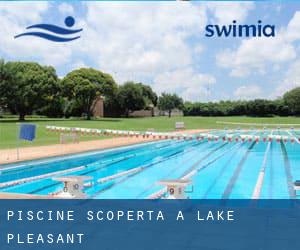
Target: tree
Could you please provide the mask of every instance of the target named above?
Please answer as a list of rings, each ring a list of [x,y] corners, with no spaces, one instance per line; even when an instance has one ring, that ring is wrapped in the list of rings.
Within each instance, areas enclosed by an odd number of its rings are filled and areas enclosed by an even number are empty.
[[[119,87],[118,95],[117,96],[120,106],[120,107],[125,113],[127,118],[129,116],[129,112],[132,112],[136,110],[144,109],[146,105],[146,100],[143,94],[143,89],[140,84],[137,84],[133,82],[126,82],[125,84]]]
[[[4,64],[3,60],[0,65],[1,70],[0,89],[1,103],[7,107],[11,112],[19,114],[19,120],[24,120],[26,115],[31,113],[35,110],[50,102],[59,90],[57,82],[57,77],[54,67],[42,66],[36,63],[30,62],[9,62]]]
[[[142,84],[143,83],[139,83],[140,88],[141,87],[144,98],[145,98],[146,104],[147,105],[149,106],[150,105],[156,106],[157,104],[158,98],[156,94],[152,89],[150,86]]]
[[[82,69],[75,70],[67,74],[64,78],[61,83],[63,96],[67,98],[68,101],[74,100],[77,106],[81,107],[82,111],[86,113],[88,121],[91,117],[91,114],[96,97],[100,95],[106,98],[113,98],[116,93],[117,89],[117,85],[113,79],[110,75],[94,69],[90,68],[80,68]]]
[[[166,111],[168,111],[168,116],[171,117],[171,114],[172,110],[176,108],[182,110],[183,108],[183,102],[182,98],[178,97],[176,94],[172,94],[162,93],[163,94],[159,97],[158,104],[159,109]]]
[[[300,113],[300,87],[297,87],[285,93],[283,97],[285,103],[289,108],[292,113],[296,115],[299,115]]]
[[[0,60],[0,107],[6,106],[6,99],[7,99],[5,94],[6,90],[7,82],[8,78],[8,74],[7,69],[6,69],[4,60]]]

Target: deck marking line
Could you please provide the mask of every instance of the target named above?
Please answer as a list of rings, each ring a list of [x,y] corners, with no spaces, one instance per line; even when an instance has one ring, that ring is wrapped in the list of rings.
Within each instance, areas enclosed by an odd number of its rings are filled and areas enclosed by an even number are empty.
[[[238,122],[234,122],[220,121],[216,121],[217,124],[223,124],[240,125],[245,125],[262,126],[300,126],[300,124],[284,124],[262,123],[250,123]]]

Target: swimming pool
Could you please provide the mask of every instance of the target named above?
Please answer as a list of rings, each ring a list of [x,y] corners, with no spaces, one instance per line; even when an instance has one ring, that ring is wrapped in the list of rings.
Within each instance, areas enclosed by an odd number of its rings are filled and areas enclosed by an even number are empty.
[[[256,130],[248,131],[247,135],[252,135],[253,140],[243,138],[241,131],[225,131],[221,130],[209,133],[220,138],[225,135],[231,140],[211,140],[207,138],[200,140],[191,139],[183,140],[165,140],[109,150],[79,154],[8,165],[1,165],[0,176],[0,192],[19,193],[37,195],[44,195],[55,194],[63,190],[63,183],[53,180],[53,177],[69,176],[88,176],[93,179],[87,181],[84,191],[88,198],[99,199],[116,198],[127,199],[145,199],[159,193],[164,194],[162,186],[158,185],[158,181],[165,179],[191,178],[193,188],[186,188],[194,191],[188,194],[189,198],[210,199],[247,199],[252,198],[281,199],[298,198],[294,191],[294,181],[300,178],[300,145],[298,139],[300,131],[294,130]],[[287,137],[296,139],[292,141],[283,139]],[[261,138],[256,141],[255,136]],[[275,140],[279,135],[281,139]],[[273,135],[273,140],[268,138]]]

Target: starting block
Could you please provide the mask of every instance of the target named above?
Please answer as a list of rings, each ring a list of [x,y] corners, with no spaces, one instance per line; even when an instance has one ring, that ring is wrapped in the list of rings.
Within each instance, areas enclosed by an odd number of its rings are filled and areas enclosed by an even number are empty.
[[[190,185],[192,183],[191,180],[176,179],[174,180],[163,180],[159,181],[159,184],[167,187],[167,191],[169,195],[168,199],[187,199],[186,193],[189,193],[184,190],[186,186]],[[193,192],[193,191],[194,190],[190,191]]]
[[[300,180],[296,180],[294,183],[294,188],[295,196],[299,196],[297,194],[297,190],[298,192],[300,189]]]
[[[53,180],[63,182],[64,184],[63,192],[58,195],[58,197],[63,198],[69,198],[82,199],[86,198],[86,195],[83,191],[84,187],[84,181],[92,179],[91,177],[87,176],[67,176],[63,177],[59,177],[53,178]]]

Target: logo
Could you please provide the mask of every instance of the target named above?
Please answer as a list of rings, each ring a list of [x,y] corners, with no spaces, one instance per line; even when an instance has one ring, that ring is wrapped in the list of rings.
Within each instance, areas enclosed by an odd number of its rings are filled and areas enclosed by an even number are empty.
[[[206,26],[206,32],[205,36],[207,37],[211,37],[215,36],[220,37],[275,37],[275,25],[265,24],[263,24],[261,20],[257,20],[257,24],[252,24],[250,25],[246,24],[240,25],[242,24],[237,24],[237,20],[233,20],[231,24],[227,25],[211,25],[211,24]]]
[[[26,36],[33,36],[48,40],[55,42],[69,42],[77,39],[81,37],[79,36],[74,36],[70,37],[70,35],[74,35],[82,31],[84,29],[69,29],[74,26],[75,22],[75,19],[71,16],[67,16],[69,17],[66,17],[64,22],[66,26],[67,27],[62,27],[50,24],[37,24],[26,27],[27,30],[37,29],[37,31],[31,31],[19,34],[14,37],[15,39]],[[46,33],[46,32],[50,32],[51,33]]]

